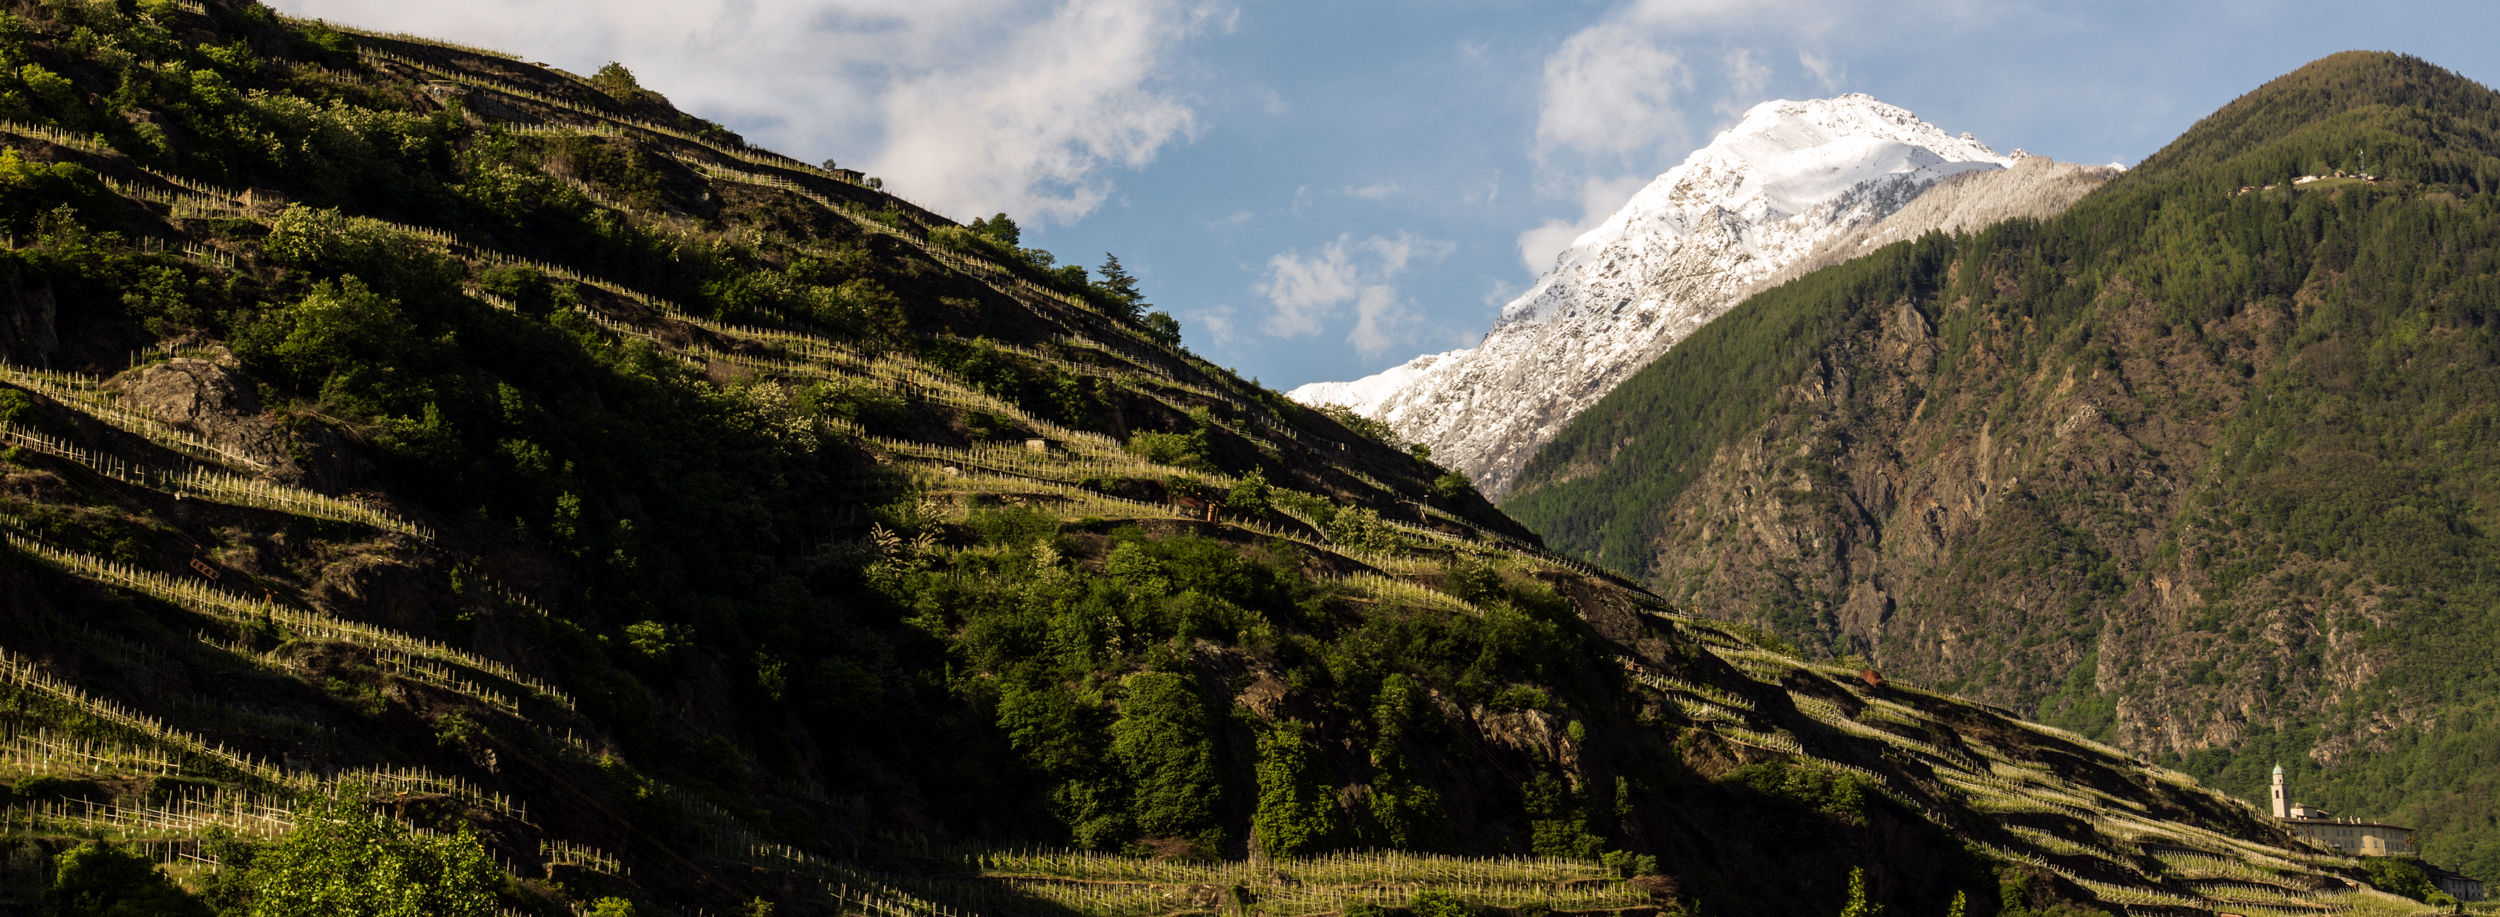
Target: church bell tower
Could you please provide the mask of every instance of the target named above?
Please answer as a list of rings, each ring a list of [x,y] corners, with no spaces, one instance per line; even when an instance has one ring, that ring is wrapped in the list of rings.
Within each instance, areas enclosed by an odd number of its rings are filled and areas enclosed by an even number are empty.
[[[2283,768],[2278,764],[2273,769],[2271,784],[2271,806],[2273,815],[2280,820],[2290,816],[2286,783]]]

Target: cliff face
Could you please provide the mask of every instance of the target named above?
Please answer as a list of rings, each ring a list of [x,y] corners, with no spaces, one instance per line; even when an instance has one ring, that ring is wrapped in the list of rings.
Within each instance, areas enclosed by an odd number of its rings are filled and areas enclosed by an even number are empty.
[[[1757,622],[1829,655],[1864,655],[1887,671],[2023,710],[2147,754],[2170,755],[2234,791],[2262,799],[2262,769],[2279,756],[2329,808],[2419,825],[2434,860],[2500,869],[2500,843],[2476,794],[2494,778],[2487,713],[2496,705],[2491,519],[2500,518],[2499,452],[2480,434],[2500,400],[2487,302],[2495,264],[2493,94],[2413,59],[2345,54],[2284,78],[2219,112],[2161,155],[2055,218],[1903,244],[1760,294],[1597,403],[1537,458],[1504,506],[1558,544],[1645,576],[1673,603],[1700,613]],[[2331,177],[2360,169],[2329,152],[2365,147],[2386,167],[2378,180]]]
[[[1288,395],[1307,404],[1335,403],[1387,422],[1406,439],[1430,445],[1437,461],[1468,474],[1489,498],[1505,493],[1525,461],[1564,423],[1669,347],[1740,301],[1765,278],[1806,257],[1827,240],[1886,218],[1939,181],[1974,172],[1994,172],[2014,162],[1968,136],[1953,137],[1907,112],[1860,94],[1825,100],[1763,103],[1738,125],[1651,183],[1606,222],[1579,239],[1538,284],[1509,304],[1479,347],[1423,357],[1363,381],[1307,384]]]

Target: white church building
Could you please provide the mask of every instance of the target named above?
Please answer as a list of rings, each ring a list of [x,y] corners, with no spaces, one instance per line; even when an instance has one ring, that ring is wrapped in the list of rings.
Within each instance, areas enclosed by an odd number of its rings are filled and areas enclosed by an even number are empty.
[[[2348,855],[2363,856],[2417,856],[2411,828],[2346,818],[2339,819],[2323,808],[2290,801],[2284,770],[2279,764],[2273,769],[2270,798],[2272,813],[2297,836]],[[2485,899],[2484,882],[2425,863],[2421,864],[2438,888],[2461,901],[2481,901]]]
[[[2412,838],[2412,828],[2336,817],[2319,807],[2290,801],[2284,770],[2278,764],[2273,770],[2271,786],[2271,812],[2296,835],[2348,855],[2365,856],[2409,856],[2417,853]]]

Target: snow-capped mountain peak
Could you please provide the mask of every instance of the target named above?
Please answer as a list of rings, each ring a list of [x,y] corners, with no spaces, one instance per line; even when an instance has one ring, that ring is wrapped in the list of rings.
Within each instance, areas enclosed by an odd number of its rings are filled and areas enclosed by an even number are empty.
[[[1609,219],[1580,237],[1558,258],[1556,269],[1502,311],[1503,323],[1548,317],[1559,298],[1539,295],[1632,234],[1661,237],[1646,244],[1681,238],[1708,220],[1712,211],[1723,211],[1755,225],[1790,220],[1861,186],[1882,181],[1924,185],[1964,170],[2009,167],[2015,160],[1998,154],[1971,135],[1951,136],[1904,110],[1860,93],[1825,100],[1764,102],[1749,110],[1739,123],[1646,186]]]
[[[1753,286],[1828,238],[1882,219],[1940,180],[1968,171],[2004,169],[2015,162],[1966,133],[1956,136],[1862,93],[1829,99],[1766,102],[1639,191],[1623,207],[1560,254],[1553,269],[1509,304],[1479,347],[1426,356],[1360,381],[1306,384],[1288,395],[1309,404],[1336,403],[1386,421],[1408,439],[1429,444],[1444,463],[1469,474],[1489,497],[1503,494],[1528,457],[1566,421],[1679,339],[1736,304]]]

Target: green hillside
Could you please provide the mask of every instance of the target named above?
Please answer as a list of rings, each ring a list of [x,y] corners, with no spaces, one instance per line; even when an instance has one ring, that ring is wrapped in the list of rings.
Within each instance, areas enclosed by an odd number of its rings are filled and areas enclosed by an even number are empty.
[[[2308,848],[2173,769],[1943,693],[1800,659],[1774,636],[1677,612],[1632,583],[1559,556],[1431,465],[1195,358],[1115,262],[1093,272],[1024,246],[1003,214],[961,225],[882,192],[874,178],[763,152],[637,86],[621,65],[581,78],[474,49],[287,19],[249,2],[6,3],[0,54],[0,656],[0,908],[58,913],[176,914],[1343,915],[1958,913],[2426,913],[2427,904],[2364,887],[2361,863]]]
[[[2431,860],[2500,877],[2492,714],[2500,700],[2500,576],[2492,533],[2500,515],[2500,414],[2500,96],[2419,59],[2352,52],[2324,59],[2235,101],[2058,218],[1906,243],[1762,294],[1705,328],[1585,413],[1542,453],[1504,508],[1565,549],[1643,578],[1680,610],[1765,625],[1823,655],[1866,654],[1889,672],[1997,702],[2172,763],[2253,800],[2275,760],[2291,766],[2297,796],[2339,812],[2420,826]],[[2340,170],[2379,178],[2294,184]]]

